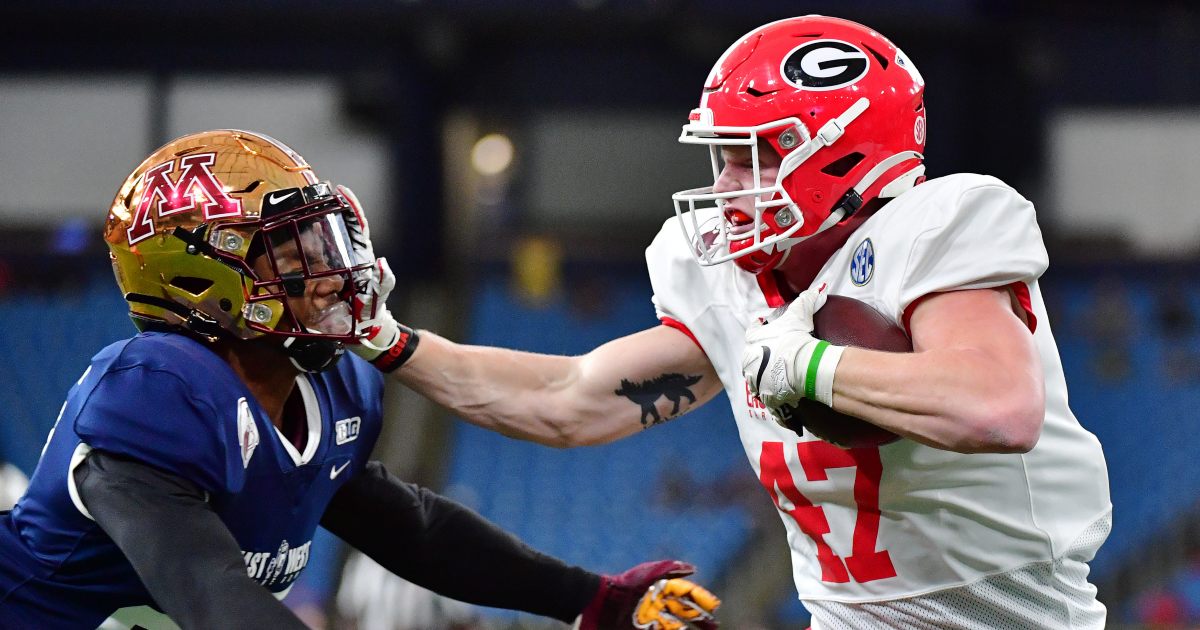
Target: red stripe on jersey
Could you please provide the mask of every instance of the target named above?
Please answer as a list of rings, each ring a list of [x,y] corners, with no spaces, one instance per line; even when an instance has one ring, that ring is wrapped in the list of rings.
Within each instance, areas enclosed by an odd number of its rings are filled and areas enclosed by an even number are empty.
[[[1023,282],[1017,281],[1003,287],[1012,291],[1026,315],[1027,324],[1031,333],[1036,331],[1037,319],[1033,311],[1031,303],[1031,296],[1027,285]],[[902,315],[902,326],[911,338],[910,320],[913,313],[918,305],[936,293],[925,295],[911,302]]]
[[[1037,319],[1033,311],[1031,303],[1031,296],[1027,285],[1023,282],[1014,282],[1006,287],[1011,289],[1017,298],[1018,302],[1026,313],[1028,326],[1031,333],[1036,331]]]
[[[780,291],[774,274],[770,272],[763,272],[755,276],[759,286],[768,305],[773,308],[777,308],[783,306],[787,303]]]
[[[682,332],[686,335],[703,351],[703,347],[695,336],[686,325],[679,321],[669,317],[664,316],[659,319],[663,325],[676,329]]]

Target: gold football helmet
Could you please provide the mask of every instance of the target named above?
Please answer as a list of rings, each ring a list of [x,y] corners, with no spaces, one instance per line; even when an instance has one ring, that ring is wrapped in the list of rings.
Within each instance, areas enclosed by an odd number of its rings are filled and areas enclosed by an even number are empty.
[[[355,342],[356,315],[351,307],[355,274],[371,267],[375,261],[356,261],[350,235],[362,219],[351,192],[320,181],[303,158],[287,146],[267,136],[239,130],[215,130],[179,137],[155,151],[129,175],[113,200],[104,230],[118,285],[129,303],[131,317],[139,328],[180,328],[211,339],[227,334],[239,339],[278,335],[291,355],[335,353],[326,367],[340,354],[342,342]],[[300,308],[306,295],[311,300],[318,284],[326,292],[325,306]]]

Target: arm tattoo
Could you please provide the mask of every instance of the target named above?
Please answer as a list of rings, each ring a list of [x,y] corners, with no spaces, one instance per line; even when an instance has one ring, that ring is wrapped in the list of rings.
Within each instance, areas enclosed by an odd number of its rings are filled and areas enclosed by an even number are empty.
[[[701,380],[702,375],[687,376],[676,373],[668,373],[640,383],[634,383],[625,379],[621,379],[621,388],[613,392],[619,396],[626,397],[641,407],[641,422],[645,428],[665,422],[680,414],[681,399],[687,398],[689,404],[696,402],[696,397],[689,388]],[[673,408],[665,418],[660,415],[655,404],[661,396],[673,403]]]

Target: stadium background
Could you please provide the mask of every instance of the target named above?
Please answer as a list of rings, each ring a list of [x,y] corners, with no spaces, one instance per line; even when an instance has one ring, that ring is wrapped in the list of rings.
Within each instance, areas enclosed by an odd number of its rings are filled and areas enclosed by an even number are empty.
[[[686,0],[387,0],[207,2],[116,0],[99,5],[49,0],[0,6],[0,299],[0,457],[30,474],[65,391],[97,348],[133,332],[109,271],[99,227],[118,182],[154,147],[182,133],[226,126],[267,132],[298,149],[324,177],[353,187],[371,214],[378,247],[402,279],[391,306],[405,321],[462,340],[568,354],[655,323],[640,252],[671,211],[671,192],[708,183],[705,152],[674,142],[712,62],[737,36],[768,20],[811,11],[870,23],[903,47],[928,80],[929,173],[984,172],[1008,181],[1037,204],[1053,262],[1042,284],[1068,375],[1072,406],[1083,424],[1102,438],[1110,467],[1116,525],[1092,567],[1113,627],[1192,627],[1200,623],[1200,564],[1196,411],[1200,398],[1200,293],[1194,280],[1200,246],[1200,12],[1188,2],[1091,3],[964,0],[845,0],[841,2]],[[730,628],[804,628],[807,614],[794,599],[781,527],[743,457],[725,402],[615,445],[562,452],[520,443],[467,426],[396,387],[389,394],[390,424],[377,454],[403,476],[445,491],[553,554],[609,572],[659,555],[691,559],[725,600],[722,617]],[[292,599],[315,627],[455,628],[538,626],[538,621],[496,611],[466,609],[382,578],[354,559],[342,580],[345,551],[327,537]]]

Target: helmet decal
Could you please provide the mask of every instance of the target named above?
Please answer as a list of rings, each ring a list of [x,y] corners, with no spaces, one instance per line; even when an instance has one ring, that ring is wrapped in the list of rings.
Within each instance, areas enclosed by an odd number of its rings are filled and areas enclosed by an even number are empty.
[[[908,72],[914,82],[920,85],[924,85],[924,79],[913,63],[907,57],[903,52],[898,49],[896,50],[895,61],[896,65]]]
[[[242,212],[241,202],[230,197],[210,169],[216,159],[216,153],[203,153],[165,162],[148,170],[143,176],[141,197],[127,231],[128,241],[132,245],[153,235],[155,230],[151,213],[152,205],[159,217],[192,211],[200,201],[205,220],[217,218],[241,216]],[[177,163],[180,173],[177,181],[173,183],[170,177]]]
[[[344,190],[320,180],[304,160],[290,148],[263,135],[241,130],[221,129],[190,134],[171,141],[153,152],[126,177],[109,208],[104,233],[117,283],[129,304],[130,314],[138,327],[185,329],[210,339],[226,333],[239,340],[271,335],[282,341],[290,356],[304,370],[328,367],[341,352],[341,344],[355,341],[356,316],[350,305],[357,277],[376,263],[355,258],[347,222],[359,216]]]
[[[799,89],[819,91],[839,89],[853,84],[865,76],[869,68],[867,53],[845,41],[826,39],[806,43],[796,48],[784,58],[780,71],[786,82]]]

